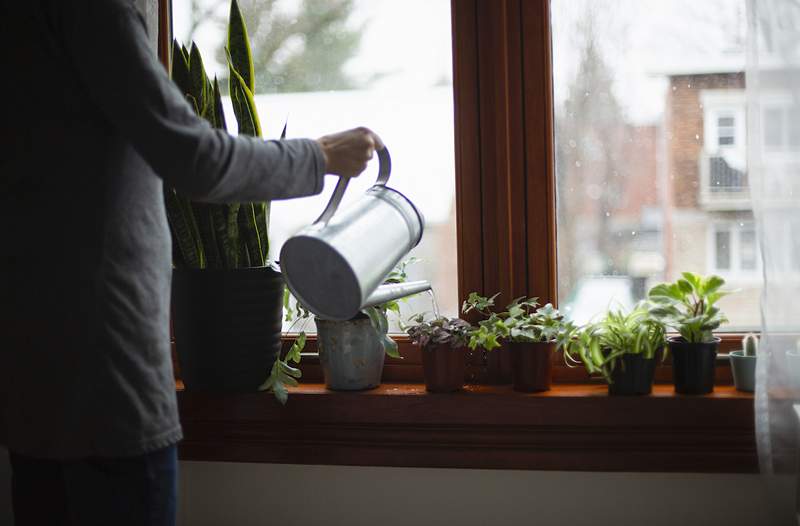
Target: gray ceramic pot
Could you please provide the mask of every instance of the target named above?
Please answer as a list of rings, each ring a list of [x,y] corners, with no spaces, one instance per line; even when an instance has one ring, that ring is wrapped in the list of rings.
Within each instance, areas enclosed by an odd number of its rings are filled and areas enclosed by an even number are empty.
[[[319,359],[321,364],[327,389],[347,391],[370,389],[380,385],[385,356],[384,349],[379,335],[367,317],[359,317],[346,321],[332,321],[315,318],[318,334]]]
[[[737,390],[749,392],[754,392],[755,388],[755,375],[757,356],[746,356],[743,350],[729,352],[729,357],[735,386]]]

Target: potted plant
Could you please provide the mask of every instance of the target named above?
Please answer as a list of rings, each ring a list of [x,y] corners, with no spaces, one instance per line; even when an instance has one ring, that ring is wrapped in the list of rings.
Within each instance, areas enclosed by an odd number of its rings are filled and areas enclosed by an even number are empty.
[[[508,305],[505,311],[497,312],[492,311],[497,294],[489,298],[472,293],[464,303],[463,310],[465,314],[474,311],[484,316],[470,335],[469,346],[472,350],[481,347],[489,351],[507,343],[511,352],[512,364],[512,382],[515,390],[526,392],[544,391],[550,389],[552,372],[552,354],[566,343],[574,328],[552,304],[540,306],[537,298],[517,298]]]
[[[173,241],[173,267],[172,310],[174,331],[182,378],[187,389],[249,391],[258,389],[280,350],[282,309],[284,283],[280,273],[273,269],[268,261],[269,243],[267,232],[269,220],[269,203],[244,203],[224,205],[193,202],[170,188],[165,188],[165,204]],[[239,134],[261,137],[261,130],[253,96],[254,84],[253,66],[247,32],[237,1],[232,0],[227,39],[229,53],[230,91]],[[206,74],[199,48],[192,43],[190,50],[174,41],[172,52],[172,78],[196,112],[215,128],[226,129],[218,80],[211,82]]]
[[[755,388],[755,375],[756,363],[759,341],[758,336],[752,333],[749,333],[743,337],[742,344],[742,349],[731,351],[729,356],[734,383],[737,390],[749,392],[754,392]]]
[[[317,328],[317,341],[320,361],[327,389],[345,391],[370,389],[380,385],[385,356],[401,358],[397,344],[389,335],[388,311],[400,315],[399,301],[391,301],[377,306],[364,308],[354,319],[342,321],[326,320],[316,317],[299,302],[295,300],[293,310],[290,291],[285,290],[283,304],[287,321],[306,321],[313,318]],[[290,364],[299,365],[306,340],[306,332],[300,331],[287,354],[273,362],[268,379],[259,388],[272,391],[280,402],[285,404],[288,397],[287,387],[299,385],[297,380],[302,376],[301,369]],[[407,267],[419,261],[413,257],[401,262],[389,275],[383,283],[402,283],[407,281]]]
[[[729,293],[721,289],[725,282],[721,277],[714,275],[704,277],[686,271],[676,282],[656,285],[649,291],[648,297],[654,303],[650,313],[669,327],[674,329],[681,335],[667,339],[673,359],[673,375],[676,392],[684,394],[705,394],[713,391],[715,374],[715,362],[720,339],[713,335],[713,331],[728,320],[716,305],[718,300]]]
[[[641,301],[628,313],[618,310],[611,310],[600,320],[576,329],[574,336],[565,345],[565,358],[574,363],[582,363],[590,375],[599,375],[607,382],[610,395],[646,395],[651,393],[654,380],[657,352],[665,347],[665,326],[651,316],[648,306]]]
[[[462,388],[464,383],[466,359],[464,349],[467,344],[472,326],[467,322],[458,318],[439,317],[430,321],[424,321],[424,316],[420,314],[413,318],[414,325],[410,326],[406,330],[413,344],[419,346],[421,350],[426,390],[432,392],[449,392],[456,391]]]

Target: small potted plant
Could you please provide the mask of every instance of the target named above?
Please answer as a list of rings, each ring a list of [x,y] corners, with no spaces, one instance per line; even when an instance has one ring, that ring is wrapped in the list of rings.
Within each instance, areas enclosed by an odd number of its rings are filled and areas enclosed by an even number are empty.
[[[572,326],[552,304],[540,306],[537,298],[517,298],[501,312],[492,311],[497,294],[489,298],[472,293],[464,304],[464,313],[475,311],[486,317],[470,335],[469,346],[473,349],[480,347],[490,351],[507,342],[511,352],[512,362],[512,379],[514,390],[528,392],[544,391],[550,389],[552,370],[551,358],[554,352],[565,344],[573,330]]]
[[[665,326],[651,316],[647,304],[640,302],[628,313],[618,310],[609,310],[603,319],[588,324],[576,330],[574,336],[565,346],[565,358],[574,363],[582,363],[591,375],[599,375],[607,382],[610,395],[646,395],[651,393],[654,380],[657,352],[663,349],[665,344]]]
[[[759,340],[758,336],[752,333],[748,333],[742,340],[742,349],[729,352],[729,356],[734,383],[737,390],[752,392],[755,390],[755,371]]]
[[[457,391],[463,387],[465,375],[465,357],[464,348],[467,344],[471,330],[471,325],[467,322],[458,318],[450,318],[442,317],[429,321],[424,321],[424,316],[420,314],[411,319],[415,323],[406,329],[412,343],[419,346],[421,350],[426,390],[437,393]]]
[[[399,315],[400,306],[397,300],[376,306],[364,308],[355,318],[343,321],[324,320],[316,317],[300,302],[293,302],[296,308],[292,308],[291,293],[286,289],[283,299],[283,307],[287,321],[306,322],[313,318],[317,328],[317,341],[320,361],[327,389],[347,391],[371,389],[380,385],[385,356],[401,358],[397,344],[389,335],[388,311]],[[278,400],[285,405],[288,395],[287,387],[296,386],[302,370],[290,364],[299,364],[306,341],[305,331],[300,331],[287,355],[273,363],[269,376],[259,389],[272,391]],[[398,265],[387,277],[384,283],[402,283],[407,281],[407,267],[420,260],[412,257]]]
[[[721,289],[725,282],[721,277],[714,275],[704,277],[686,271],[676,282],[656,285],[649,291],[648,297],[654,303],[650,313],[669,327],[674,329],[681,335],[667,339],[673,359],[673,375],[676,392],[684,394],[707,394],[714,390],[715,364],[720,338],[714,336],[713,331],[728,320],[716,305],[718,300],[729,293]]]

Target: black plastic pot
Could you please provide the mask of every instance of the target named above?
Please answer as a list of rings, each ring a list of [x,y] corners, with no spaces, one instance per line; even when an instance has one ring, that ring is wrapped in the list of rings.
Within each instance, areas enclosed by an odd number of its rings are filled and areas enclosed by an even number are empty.
[[[275,359],[281,349],[282,307],[284,284],[281,274],[269,268],[218,270],[174,269],[172,285],[172,310],[174,334],[182,379],[187,390],[224,391],[242,392],[256,391],[268,376]]]
[[[639,355],[627,354],[617,361],[616,367],[612,373],[612,383],[608,384],[609,395],[622,396],[647,395],[651,393],[654,380],[656,362],[654,358],[646,359]]]
[[[669,350],[672,356],[675,391],[682,394],[707,394],[713,392],[714,386],[716,357],[720,339],[716,337],[713,342],[697,343],[686,342],[682,337],[673,337],[668,339]]]

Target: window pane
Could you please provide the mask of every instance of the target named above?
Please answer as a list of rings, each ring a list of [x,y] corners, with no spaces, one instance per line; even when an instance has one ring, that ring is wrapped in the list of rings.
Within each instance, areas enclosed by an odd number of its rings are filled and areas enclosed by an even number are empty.
[[[450,0],[365,0],[318,2],[240,0],[251,40],[256,72],[256,101],[265,138],[278,138],[286,122],[289,137],[314,137],[362,125],[379,133],[392,153],[392,174],[389,185],[407,195],[420,209],[427,221],[422,243],[410,254],[423,260],[409,268],[410,279],[429,279],[433,284],[442,314],[458,314],[455,213],[454,137],[450,16]],[[175,36],[180,41],[196,40],[210,74],[227,79],[223,48],[229,0],[173,0]],[[270,231],[270,255],[276,260],[284,241],[305,225],[311,224],[323,210],[337,181],[327,176],[325,190],[321,196],[272,203]],[[359,198],[376,181],[378,161],[373,161],[362,176],[350,182],[342,207]],[[420,295],[401,305],[404,320],[413,312],[433,311],[429,295]],[[235,128],[233,114],[226,121]],[[409,27],[413,27],[413,38],[409,38]],[[230,101],[226,98],[226,109],[231,110]]]
[[[792,106],[787,113],[788,133],[789,146],[794,149],[800,146],[800,109],[796,106]]]
[[[764,111],[764,132],[765,146],[776,148],[782,146],[783,124],[783,113],[782,109],[776,108],[769,108]]]
[[[719,303],[731,321],[726,331],[759,324],[758,301],[760,289],[751,272],[745,280],[734,265],[752,265],[752,254],[733,255],[731,231],[715,233],[714,225],[753,222],[750,206],[745,135],[741,127],[746,112],[744,43],[746,31],[745,0],[551,0],[553,43],[555,142],[556,154],[559,300],[578,322],[600,313],[614,301],[629,306],[657,282],[677,279],[684,270],[705,274],[716,267],[736,292]]]
[[[714,266],[716,271],[731,270],[731,251],[730,240],[731,238],[730,231],[724,230],[715,232],[715,262]]]
[[[756,269],[757,265],[757,251],[755,231],[753,229],[753,225],[750,224],[740,230],[739,248],[740,256],[740,266],[742,271],[751,271]]]
[[[718,126],[721,127],[729,127],[729,128],[734,126],[734,118],[732,117],[720,117],[718,120]]]

